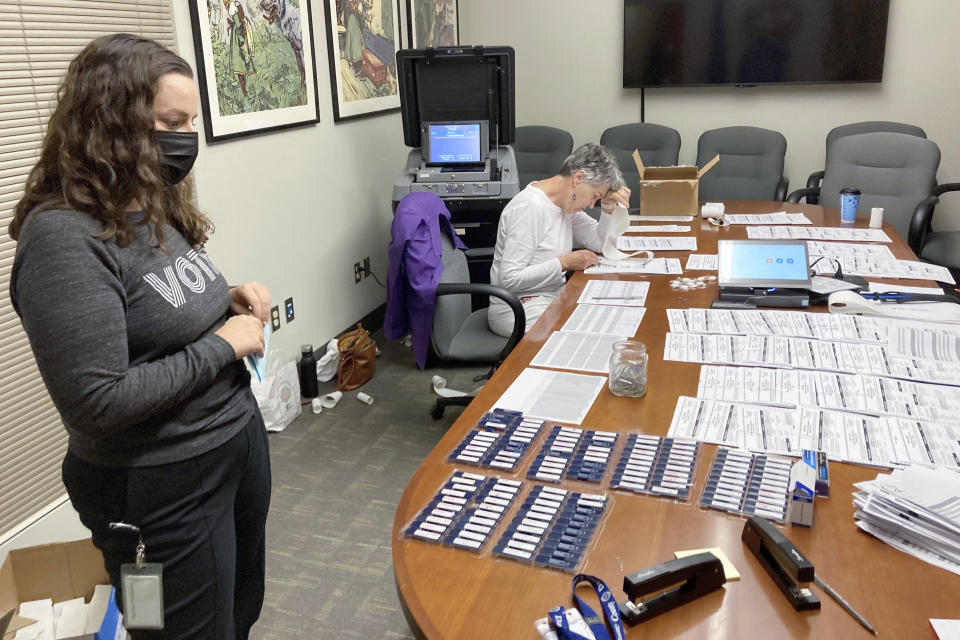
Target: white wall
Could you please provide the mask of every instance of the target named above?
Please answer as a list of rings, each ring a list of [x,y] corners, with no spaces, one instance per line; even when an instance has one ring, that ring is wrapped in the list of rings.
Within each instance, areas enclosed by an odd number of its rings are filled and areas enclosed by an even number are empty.
[[[714,87],[646,90],[645,120],[677,128],[682,138],[680,163],[695,163],[697,138],[704,130],[729,125],[753,125],[782,131],[788,142],[785,170],[792,189],[803,187],[810,172],[823,168],[825,135],[838,124],[867,120],[891,120],[919,124],[941,148],[940,182],[960,182],[960,80],[960,46],[956,45],[960,26],[960,4],[953,0],[891,1],[883,82],[879,85],[797,86],[745,88]],[[622,89],[623,0],[594,0],[588,3],[572,0],[459,0],[461,44],[512,45],[517,52],[517,125],[542,124],[570,130],[577,144],[597,140],[606,127],[640,120],[640,89]],[[946,196],[937,210],[936,227],[960,229],[960,196]]]
[[[300,343],[311,342],[316,348],[384,302],[386,292],[370,277],[355,285],[352,264],[369,255],[372,269],[384,283],[391,212],[392,185],[405,163],[407,149],[403,144],[399,112],[334,125],[324,19],[323,0],[311,2],[321,122],[317,125],[208,145],[201,139],[201,149],[194,171],[200,206],[217,226],[207,248],[213,260],[232,284],[257,279],[268,286],[282,313],[284,299],[294,297],[296,319],[271,337],[271,346],[281,349],[288,359],[298,357]],[[195,66],[196,58],[187,3],[173,2],[180,54]]]

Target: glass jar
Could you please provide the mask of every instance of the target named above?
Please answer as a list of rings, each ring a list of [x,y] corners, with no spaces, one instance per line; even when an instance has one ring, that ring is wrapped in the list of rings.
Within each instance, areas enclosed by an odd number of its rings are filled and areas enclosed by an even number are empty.
[[[614,343],[609,363],[609,375],[608,384],[610,392],[615,396],[642,397],[646,394],[647,386],[647,369],[648,357],[645,345],[640,342],[632,340],[625,340]]]

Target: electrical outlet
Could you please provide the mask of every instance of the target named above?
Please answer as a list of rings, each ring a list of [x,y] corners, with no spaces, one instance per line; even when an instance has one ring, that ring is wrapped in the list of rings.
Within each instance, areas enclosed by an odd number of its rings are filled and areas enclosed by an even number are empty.
[[[363,260],[363,277],[369,277],[371,273],[370,258],[366,256]]]
[[[354,265],[355,283],[359,283],[362,279],[364,274],[363,266],[362,266],[361,262],[356,262]]]
[[[294,306],[293,298],[290,297],[285,300],[285,306],[286,322],[289,323],[295,319]]]
[[[273,332],[279,331],[281,327],[281,321],[280,316],[279,307],[280,306],[276,305],[272,307],[270,316],[271,328]]]

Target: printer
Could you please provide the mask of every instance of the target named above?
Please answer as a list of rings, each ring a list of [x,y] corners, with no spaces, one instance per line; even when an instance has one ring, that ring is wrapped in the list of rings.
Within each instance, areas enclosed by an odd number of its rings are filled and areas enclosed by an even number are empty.
[[[397,64],[404,143],[410,148],[405,166],[393,186],[393,210],[405,194],[413,192],[432,192],[441,197],[450,211],[452,224],[467,246],[471,278],[475,282],[488,282],[500,213],[521,188],[512,144],[515,137],[514,51],[512,47],[470,46],[397,51]]]

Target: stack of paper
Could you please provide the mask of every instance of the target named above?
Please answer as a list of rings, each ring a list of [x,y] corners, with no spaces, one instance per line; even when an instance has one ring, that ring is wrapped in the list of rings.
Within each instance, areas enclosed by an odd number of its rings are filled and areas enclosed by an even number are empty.
[[[860,491],[854,493],[855,517],[857,526],[894,547],[929,563],[960,575],[960,474],[942,469],[931,469],[919,466],[910,466],[887,475],[881,474],[874,480],[855,484]]]

